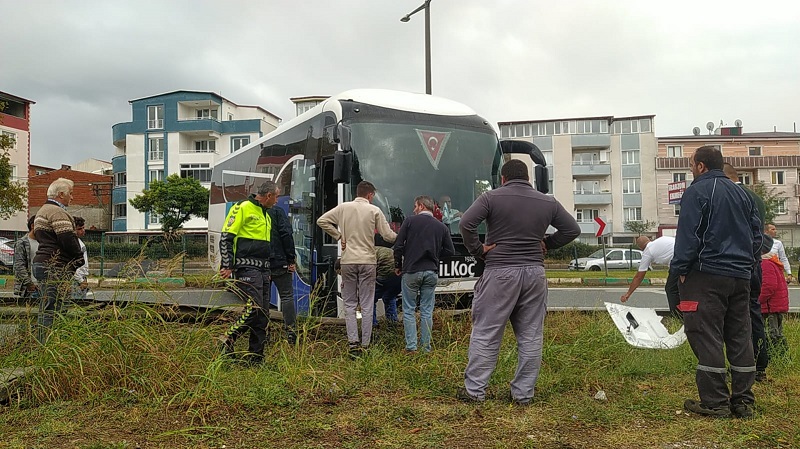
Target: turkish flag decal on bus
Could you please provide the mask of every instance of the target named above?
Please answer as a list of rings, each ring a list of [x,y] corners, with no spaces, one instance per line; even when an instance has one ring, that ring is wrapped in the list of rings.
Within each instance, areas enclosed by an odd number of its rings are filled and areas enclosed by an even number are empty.
[[[438,165],[441,158],[450,135],[450,132],[443,132],[429,131],[416,129],[416,130],[426,154],[434,169],[438,170]]]

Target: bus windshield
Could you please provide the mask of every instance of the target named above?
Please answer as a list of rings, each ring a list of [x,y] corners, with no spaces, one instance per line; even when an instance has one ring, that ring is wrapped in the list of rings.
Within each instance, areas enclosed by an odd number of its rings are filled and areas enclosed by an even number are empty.
[[[421,195],[429,195],[439,207],[443,215],[443,222],[448,225],[452,234],[459,234],[460,215],[483,193],[499,185],[499,172],[502,159],[497,137],[491,129],[484,129],[450,126],[443,124],[434,125],[386,123],[352,123],[351,145],[354,150],[353,176],[346,200],[353,199],[358,181],[366,180],[375,184],[377,191],[373,203],[382,210],[393,227],[398,228],[404,218],[413,214],[414,198]]]

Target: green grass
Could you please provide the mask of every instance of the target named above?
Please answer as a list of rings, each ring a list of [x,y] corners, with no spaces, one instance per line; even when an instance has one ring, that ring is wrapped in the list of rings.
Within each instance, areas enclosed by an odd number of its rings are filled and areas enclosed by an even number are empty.
[[[434,351],[429,355],[403,356],[402,329],[378,329],[374,346],[361,361],[347,358],[343,328],[305,322],[299,347],[290,347],[278,337],[279,324],[272,322],[272,339],[263,368],[245,368],[216,358],[217,339],[228,323],[191,324],[166,321],[144,306],[122,310],[110,308],[94,315],[80,314],[61,319],[45,347],[37,346],[26,333],[0,347],[0,366],[37,366],[9,407],[0,408],[0,447],[22,448],[249,447],[282,448],[331,447],[598,448],[787,448],[800,446],[800,416],[795,412],[800,392],[800,374],[790,359],[799,359],[800,323],[795,317],[786,321],[791,358],[775,361],[768,370],[772,382],[754,386],[760,411],[754,420],[710,420],[680,413],[683,398],[695,397],[694,368],[696,362],[687,344],[669,351],[635,349],[626,344],[606,313],[550,313],[546,319],[542,369],[533,404],[527,408],[512,407],[504,399],[516,364],[516,350],[509,327],[485,403],[479,407],[454,400],[455,389],[463,382],[470,328],[468,317],[435,316]],[[609,400],[593,399],[602,388]]]

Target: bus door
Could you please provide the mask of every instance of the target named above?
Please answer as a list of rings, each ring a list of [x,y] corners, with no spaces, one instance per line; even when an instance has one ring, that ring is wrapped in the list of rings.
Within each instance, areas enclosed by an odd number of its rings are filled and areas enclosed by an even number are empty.
[[[318,298],[315,313],[321,316],[336,316],[338,312],[338,277],[334,269],[334,264],[339,256],[339,244],[323,231],[314,223],[316,245],[314,254],[316,259],[315,263]],[[318,216],[334,208],[339,204],[341,185],[334,182],[333,177],[333,158],[323,158],[319,172],[320,180],[317,184],[317,190],[319,199],[318,206]]]

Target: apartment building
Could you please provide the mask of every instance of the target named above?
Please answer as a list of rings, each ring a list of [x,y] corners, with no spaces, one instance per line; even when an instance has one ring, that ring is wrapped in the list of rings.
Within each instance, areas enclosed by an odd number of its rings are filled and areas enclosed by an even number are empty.
[[[625,229],[625,222],[644,221],[657,221],[656,186],[652,181],[657,145],[654,128],[654,115],[631,117],[615,117],[611,116],[506,122],[498,123],[501,137],[531,141],[541,149],[548,163],[550,191],[577,220],[581,228],[580,242],[598,244],[596,217],[602,217],[607,224],[608,235],[606,244],[632,243],[636,235]]]
[[[725,160],[738,169],[740,181],[747,186],[761,181],[782,199],[775,210],[775,222],[786,247],[800,247],[800,182],[797,169],[800,165],[800,132],[761,132],[745,133],[741,126],[721,127],[704,136],[696,127],[694,135],[659,137],[656,164],[657,201],[658,207],[659,234],[674,235],[680,209],[680,204],[669,204],[668,192],[669,184],[680,181],[691,182],[692,176],[689,166],[689,158],[698,147],[712,144],[720,149]]]
[[[0,102],[4,103],[4,107],[0,112],[0,134],[10,139],[13,143],[8,153],[11,172],[11,181],[27,182],[27,173],[30,160],[30,106],[36,102],[0,91]],[[23,210],[4,220],[0,220],[0,230],[13,231],[23,231],[27,229],[27,210]]]
[[[138,232],[160,230],[161,225],[158,217],[138,212],[127,201],[148,187],[150,181],[161,180],[171,174],[198,179],[206,187],[210,186],[211,170],[217,160],[246,146],[252,141],[277,128],[281,121],[279,117],[260,107],[239,105],[213,92],[179,90],[167,93],[131,100],[132,121],[114,125],[112,130],[115,155],[111,161],[114,184],[112,193],[113,231]],[[192,217],[183,227],[188,230],[207,230],[207,220]]]

